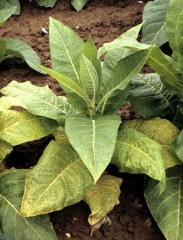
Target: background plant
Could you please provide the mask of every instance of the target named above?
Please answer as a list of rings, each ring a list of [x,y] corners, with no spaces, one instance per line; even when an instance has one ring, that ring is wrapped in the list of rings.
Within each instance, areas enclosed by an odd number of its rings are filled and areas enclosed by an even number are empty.
[[[14,14],[16,15],[20,15],[21,11],[21,8],[19,0],[0,0],[0,22],[2,19],[5,20],[3,21],[8,20],[3,18],[4,15],[6,12],[6,15],[9,15],[9,17]],[[49,7],[53,8],[57,1],[58,0],[28,0],[33,3],[36,2],[39,6],[44,7]],[[87,3],[90,0],[71,0],[71,4],[75,9],[76,11],[80,11]]]

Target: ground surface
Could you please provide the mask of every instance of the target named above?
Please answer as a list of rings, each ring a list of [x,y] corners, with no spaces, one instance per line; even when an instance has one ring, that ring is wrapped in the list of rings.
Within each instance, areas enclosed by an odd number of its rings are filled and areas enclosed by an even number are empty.
[[[48,34],[43,34],[40,29],[45,28],[48,32],[49,16],[59,20],[73,29],[85,40],[91,35],[97,47],[102,46],[104,42],[109,42],[140,21],[145,2],[134,0],[127,0],[123,1],[117,0],[91,0],[83,10],[78,13],[71,7],[70,1],[64,0],[58,0],[54,9],[47,9],[39,8],[25,0],[21,2],[22,9],[21,16],[11,18],[0,30],[1,37],[12,37],[21,39],[33,47],[40,57],[44,66],[50,66],[50,59]],[[104,224],[101,229],[97,231],[90,238],[90,228],[87,222],[87,217],[90,212],[88,206],[82,202],[51,214],[51,219],[59,240],[71,239],[84,240],[100,240],[104,239],[109,240],[163,240],[165,239],[154,222],[145,203],[143,195],[143,176],[139,176],[124,174],[119,175],[124,179],[121,189],[120,204],[116,206],[109,215],[113,225]],[[55,80],[50,77],[39,74],[29,68],[24,64],[16,64],[8,67],[0,69],[0,89],[8,84],[11,80],[16,80],[20,82],[29,81],[39,86],[49,85],[52,90],[58,95],[62,95],[63,91]],[[15,147],[8,161],[9,167],[14,166],[18,168],[25,167],[29,167],[38,160],[49,139],[43,139],[43,140]],[[134,112],[127,107],[121,111],[128,118],[134,116]],[[113,174],[117,175],[117,170],[110,167],[109,170]],[[25,161],[31,164],[24,165]]]

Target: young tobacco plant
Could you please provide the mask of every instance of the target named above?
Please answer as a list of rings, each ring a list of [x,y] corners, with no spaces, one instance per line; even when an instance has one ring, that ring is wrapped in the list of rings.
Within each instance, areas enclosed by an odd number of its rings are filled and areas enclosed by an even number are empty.
[[[15,63],[22,61],[22,60],[26,62],[29,66],[30,67],[39,72],[43,73],[45,72],[39,69],[39,68],[34,65],[37,64],[41,64],[41,61],[37,54],[28,44],[21,40],[13,38],[7,37],[9,38],[4,38],[0,37],[0,67],[3,66],[10,64]],[[0,9],[0,27],[4,26],[3,25],[10,16],[10,14],[15,12],[16,8],[17,7],[11,7],[9,8],[10,3],[7,3],[7,9]],[[0,7],[4,4],[2,3],[4,2],[0,3]]]
[[[136,26],[120,36],[111,43],[105,44],[98,51],[90,37],[85,43],[73,30],[51,17],[49,30],[52,69],[35,65],[56,79],[66,93],[66,97],[58,97],[47,87],[36,87],[29,82],[21,83],[13,81],[0,91],[5,95],[5,102],[11,102],[1,109],[1,114],[5,114],[0,137],[0,144],[6,143],[10,148],[4,153],[1,160],[11,151],[10,147],[20,143],[15,141],[21,132],[24,137],[22,141],[29,141],[51,134],[55,137],[47,146],[36,166],[24,173],[19,170],[11,170],[3,171],[0,175],[2,190],[1,189],[2,207],[11,206],[7,200],[8,195],[5,191],[4,182],[10,180],[13,175],[11,171],[15,172],[18,181],[22,178],[21,193],[18,200],[19,204],[16,210],[20,216],[12,227],[6,225],[7,212],[2,210],[2,217],[1,232],[13,238],[17,233],[16,224],[21,220],[25,225],[27,220],[37,221],[30,217],[44,214],[61,209],[82,200],[86,201],[90,207],[91,213],[88,219],[90,224],[94,225],[107,215],[118,201],[122,179],[104,173],[107,166],[111,163],[115,164],[121,172],[138,173],[143,173],[159,182],[159,193],[163,193],[166,183],[165,169],[182,163],[172,149],[171,142],[179,135],[179,130],[168,120],[159,118],[134,120],[122,122],[116,112],[127,100],[129,93],[131,80],[136,77],[146,61],[148,61],[156,47],[151,45],[141,44],[136,41],[142,25]],[[13,101],[15,105],[23,107],[26,111],[15,113],[28,115],[28,120],[20,117],[13,123],[13,117],[7,122]],[[99,58],[100,54],[108,51],[104,58],[104,63]],[[25,232],[21,239],[29,239]],[[54,235],[49,237],[43,239],[56,239]],[[16,131],[17,123],[20,123],[20,129]],[[29,122],[29,117],[34,119]],[[32,125],[32,122],[38,126]],[[24,186],[23,199],[22,194]],[[8,177],[4,177],[5,173]],[[34,239],[42,239],[38,237]]]

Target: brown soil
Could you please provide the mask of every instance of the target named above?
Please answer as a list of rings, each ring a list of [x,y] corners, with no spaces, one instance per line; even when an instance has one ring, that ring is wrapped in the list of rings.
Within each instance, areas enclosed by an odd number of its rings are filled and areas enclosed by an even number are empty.
[[[91,35],[98,48],[106,42],[110,42],[125,31],[141,21],[141,16],[145,3],[137,0],[91,0],[84,9],[77,13],[71,6],[69,0],[59,0],[53,9],[49,9],[39,8],[27,1],[21,0],[22,9],[21,16],[13,16],[0,30],[1,37],[12,37],[21,39],[27,43],[37,52],[41,59],[44,66],[50,66],[50,59],[48,34],[43,34],[41,30],[43,27],[48,31],[49,16],[59,20],[73,29],[85,40]],[[59,240],[64,240],[69,239],[69,233],[70,239],[85,240],[91,239],[96,240],[102,239],[111,240],[163,240],[165,239],[154,222],[146,205],[143,195],[143,176],[123,174],[118,174],[116,169],[111,165],[108,170],[112,174],[120,176],[124,179],[121,189],[120,204],[116,206],[109,215],[112,222],[111,226],[105,224],[90,237],[90,228],[86,218],[90,212],[88,207],[83,201],[77,204],[51,214],[51,220]],[[26,64],[22,63],[21,64],[11,65],[5,68],[0,68],[0,89],[8,84],[11,80],[16,80],[20,82],[30,81],[36,85],[40,86],[49,85],[52,90],[58,95],[62,95],[63,91],[55,80],[48,76],[42,75],[32,70]],[[35,164],[49,140],[50,139],[46,138],[39,141],[14,147],[14,151],[10,156],[8,160],[8,165],[18,167],[16,168],[29,167]],[[122,110],[123,115],[128,117],[134,115],[134,113],[127,104],[127,108]],[[23,165],[26,159],[27,165]]]

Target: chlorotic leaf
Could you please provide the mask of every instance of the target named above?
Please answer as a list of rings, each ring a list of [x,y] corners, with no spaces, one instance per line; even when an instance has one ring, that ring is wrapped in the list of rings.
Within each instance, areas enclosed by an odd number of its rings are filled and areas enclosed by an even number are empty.
[[[99,221],[109,213],[113,208],[113,207],[119,203],[120,188],[121,182],[122,184],[122,179],[107,174],[103,174],[92,188],[88,191],[83,200],[89,205],[91,212],[91,213],[88,218],[88,222],[92,225],[96,224]]]
[[[70,145],[70,143],[64,129],[62,128],[64,127],[59,126],[56,130],[52,132],[53,137],[54,135],[54,140],[58,143],[60,143],[64,145]]]
[[[9,154],[13,149],[13,147],[7,142],[2,139],[0,139],[0,163],[4,160],[8,153]]]
[[[51,141],[45,150],[37,165],[27,174],[25,186],[25,190],[22,202],[21,214],[25,217],[33,216],[48,213],[53,211],[60,210],[67,206],[78,202],[83,199],[86,193],[94,184],[93,179],[91,175],[85,166],[82,162],[78,155],[71,146],[67,146]]]
[[[66,133],[71,144],[78,153],[80,155],[81,159],[91,173],[95,181],[96,182],[104,171],[110,162],[115,146],[118,128],[121,122],[119,116],[113,115],[102,116],[95,119],[91,119],[83,115],[69,116],[66,118],[65,129]]]
[[[11,107],[14,106],[18,106],[24,108],[26,107],[18,100],[12,97],[6,97],[4,96],[0,98],[0,111],[7,110]]]
[[[31,113],[40,116],[42,116],[56,120],[58,123],[63,124],[65,120],[65,115],[69,114],[73,114],[76,113],[76,112],[72,106],[68,102],[65,96],[57,96],[50,90],[48,86],[42,87],[38,87],[31,84],[31,82],[19,83],[15,81],[12,81],[12,82],[2,89],[1,88],[1,92],[7,96],[9,96],[13,97],[21,102],[26,110],[27,110]]]
[[[165,171],[162,157],[161,153],[162,147],[155,141],[146,136],[146,135],[139,132],[132,128],[125,128],[119,131],[115,149],[111,163],[115,164],[118,168],[120,172],[137,173],[149,175],[150,177],[160,181],[161,183],[161,192],[164,191],[166,178],[165,177]]]
[[[6,141],[12,145],[13,146],[26,142],[30,141],[37,140],[50,134],[58,127],[58,125],[56,121],[42,117],[38,117],[31,114],[27,112],[21,111],[9,110],[5,110],[0,112],[0,117],[1,121],[0,128],[0,138]]]
[[[20,211],[22,197],[24,189],[25,177],[29,170],[22,169],[20,170],[14,169],[10,169],[0,173],[0,207],[1,205],[0,212],[0,231],[10,238],[18,239],[23,240],[57,240],[56,234],[53,229],[49,220],[49,215],[44,215],[32,218],[22,218]]]
[[[178,164],[182,164],[182,163],[176,155],[173,149],[172,148],[171,143],[176,139],[180,132],[171,122],[165,119],[162,119],[158,117],[148,120],[140,119],[136,119],[128,121],[123,121],[122,129],[128,128],[132,128],[145,135],[151,139],[155,141],[161,145],[162,149],[162,158],[164,165],[165,168],[168,168]]]
[[[166,26],[165,17],[167,6],[170,0],[163,0],[165,1],[160,0],[156,0],[147,3],[143,11],[143,15],[142,19],[144,23],[142,27],[142,35],[141,42],[144,43],[153,45],[154,43],[157,47],[162,45],[168,41],[166,35]]]
[[[159,183],[152,179],[149,180],[147,186],[145,190],[145,198],[148,206],[157,224],[167,240],[179,240],[183,239],[183,227],[182,229],[183,221],[182,215],[183,209],[183,204],[182,200],[183,192],[183,175],[182,166],[176,166],[167,170],[166,169],[166,174],[167,178],[166,183],[166,187],[163,193],[159,196]]]

